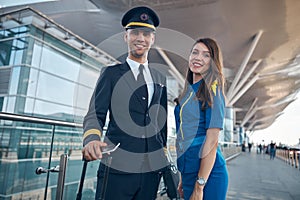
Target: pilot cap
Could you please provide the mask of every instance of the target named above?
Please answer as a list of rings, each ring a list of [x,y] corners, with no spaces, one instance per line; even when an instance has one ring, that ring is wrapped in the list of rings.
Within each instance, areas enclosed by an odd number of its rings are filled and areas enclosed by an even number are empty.
[[[145,28],[155,31],[157,26],[159,25],[159,19],[156,13],[151,9],[147,7],[142,6],[140,7],[136,7],[131,9],[125,13],[122,19],[122,25],[126,30],[130,29],[139,28]]]

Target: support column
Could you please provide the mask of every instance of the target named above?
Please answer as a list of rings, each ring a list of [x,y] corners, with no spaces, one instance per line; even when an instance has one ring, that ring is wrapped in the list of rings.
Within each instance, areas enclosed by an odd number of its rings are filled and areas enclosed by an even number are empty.
[[[224,128],[224,136],[223,140],[226,142],[233,142],[234,123],[233,116],[233,107],[226,107],[225,110]]]

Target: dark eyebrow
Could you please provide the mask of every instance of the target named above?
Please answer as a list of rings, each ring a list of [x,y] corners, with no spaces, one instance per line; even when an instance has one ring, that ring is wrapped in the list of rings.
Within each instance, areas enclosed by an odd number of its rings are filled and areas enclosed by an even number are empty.
[[[200,52],[198,51],[202,52],[200,51],[207,53],[211,54],[210,53],[209,51],[205,51],[197,49],[198,48],[194,48],[192,51],[196,50],[196,51]]]

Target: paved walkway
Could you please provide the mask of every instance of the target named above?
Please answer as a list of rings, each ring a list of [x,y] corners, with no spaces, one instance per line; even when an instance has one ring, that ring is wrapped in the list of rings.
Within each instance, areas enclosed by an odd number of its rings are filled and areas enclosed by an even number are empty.
[[[229,174],[229,186],[227,200],[300,200],[300,170],[290,166],[283,161],[277,158],[270,160],[269,155],[256,154],[255,152],[250,153],[244,152],[237,157],[227,162]]]

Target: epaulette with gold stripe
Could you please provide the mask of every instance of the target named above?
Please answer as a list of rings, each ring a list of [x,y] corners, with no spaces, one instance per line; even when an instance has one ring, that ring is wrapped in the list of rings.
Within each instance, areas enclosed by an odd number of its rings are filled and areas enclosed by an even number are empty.
[[[212,90],[215,96],[216,96],[216,91],[218,83],[218,81],[216,80],[212,83],[211,88]]]

